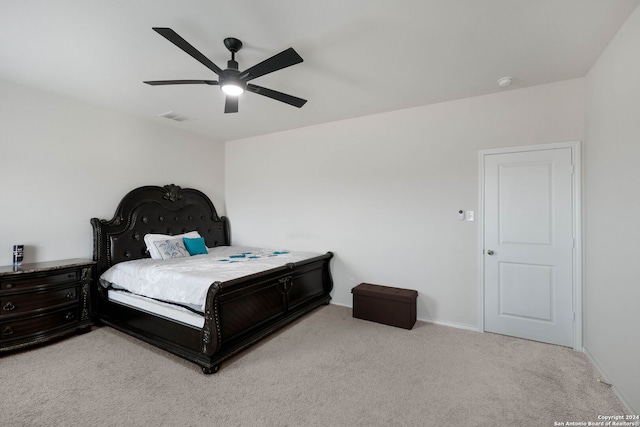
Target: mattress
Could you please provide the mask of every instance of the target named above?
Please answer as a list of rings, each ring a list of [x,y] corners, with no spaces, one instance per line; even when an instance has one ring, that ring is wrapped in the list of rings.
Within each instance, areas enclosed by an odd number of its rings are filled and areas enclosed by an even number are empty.
[[[174,304],[166,303],[127,292],[114,289],[108,289],[108,300],[162,317],[198,328],[204,327],[204,316]]]

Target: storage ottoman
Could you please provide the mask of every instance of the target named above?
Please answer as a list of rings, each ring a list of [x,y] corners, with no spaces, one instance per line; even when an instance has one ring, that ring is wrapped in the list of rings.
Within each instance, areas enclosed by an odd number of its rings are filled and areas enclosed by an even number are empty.
[[[416,321],[416,303],[418,292],[414,290],[397,288],[372,284],[362,283],[352,289],[353,297],[353,317],[407,329],[412,329]]]

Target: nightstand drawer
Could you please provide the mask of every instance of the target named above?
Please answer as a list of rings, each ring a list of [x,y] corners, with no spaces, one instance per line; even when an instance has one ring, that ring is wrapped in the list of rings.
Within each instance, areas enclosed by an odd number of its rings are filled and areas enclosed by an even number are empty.
[[[67,309],[14,321],[3,321],[0,325],[0,341],[12,340],[26,337],[38,334],[44,334],[49,331],[57,328],[71,325],[79,321],[79,310],[76,306],[72,308]]]
[[[44,310],[56,306],[64,304],[75,304],[78,300],[78,286],[69,286],[50,291],[45,291],[5,296],[0,296],[0,318],[18,314],[22,314],[34,310]]]
[[[79,280],[77,268],[76,270],[64,272],[62,273],[28,277],[0,278],[0,291],[16,291],[33,288],[41,286],[49,286],[58,284],[71,283],[75,282]]]

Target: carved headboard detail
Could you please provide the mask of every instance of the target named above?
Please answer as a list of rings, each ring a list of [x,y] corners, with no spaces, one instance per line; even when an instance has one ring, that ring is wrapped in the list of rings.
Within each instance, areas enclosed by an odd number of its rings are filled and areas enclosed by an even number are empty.
[[[230,245],[229,223],[226,217],[219,217],[210,199],[200,191],[171,184],[163,186],[145,186],[137,188],[125,195],[118,206],[112,220],[91,219],[94,235],[94,259],[97,263],[98,275],[113,265],[119,262],[149,257],[144,241],[144,234],[153,233],[174,235],[196,230],[203,236],[208,247]]]

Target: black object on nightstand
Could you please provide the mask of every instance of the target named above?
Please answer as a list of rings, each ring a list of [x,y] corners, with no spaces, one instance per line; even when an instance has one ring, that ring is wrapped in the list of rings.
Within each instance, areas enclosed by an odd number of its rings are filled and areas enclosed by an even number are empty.
[[[65,260],[0,267],[0,353],[42,343],[68,334],[88,332],[91,328],[90,286],[94,276],[95,262],[83,259],[69,259]]]

